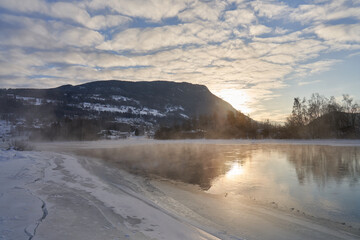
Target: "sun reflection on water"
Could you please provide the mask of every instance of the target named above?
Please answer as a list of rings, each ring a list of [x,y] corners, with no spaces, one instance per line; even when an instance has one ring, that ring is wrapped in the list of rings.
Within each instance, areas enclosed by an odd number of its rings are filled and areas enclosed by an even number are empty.
[[[224,175],[229,178],[234,178],[243,174],[244,173],[244,169],[242,165],[241,165],[237,162],[233,162],[235,163],[232,163],[230,170]]]

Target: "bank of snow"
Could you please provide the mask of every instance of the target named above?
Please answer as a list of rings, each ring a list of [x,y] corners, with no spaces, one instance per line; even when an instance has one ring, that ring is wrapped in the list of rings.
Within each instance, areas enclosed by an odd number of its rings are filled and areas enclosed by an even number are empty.
[[[134,184],[135,180],[128,174],[126,179],[120,172],[102,165],[95,160],[87,159],[81,159],[68,155],[46,152],[19,152],[12,150],[1,150],[0,165],[0,239],[113,239],[218,239],[202,229],[193,226],[167,212],[135,191],[138,187]]]

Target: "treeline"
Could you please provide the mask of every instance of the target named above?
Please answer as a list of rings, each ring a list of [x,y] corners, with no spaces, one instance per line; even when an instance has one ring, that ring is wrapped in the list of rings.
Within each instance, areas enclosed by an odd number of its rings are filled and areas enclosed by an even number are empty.
[[[255,121],[240,112],[233,112],[229,111],[226,116],[218,116],[216,113],[211,116],[201,116],[170,127],[163,126],[158,129],[155,134],[155,139],[206,138],[212,139],[221,138],[225,139],[234,138],[239,138],[260,139],[264,138],[285,139],[343,138],[360,138],[360,109],[358,104],[348,95],[344,93],[342,101],[338,101],[333,97],[327,98],[316,93],[308,100],[305,98],[294,98],[293,108],[292,112],[283,125],[272,123],[268,120],[261,122]]]
[[[316,93],[312,95],[309,100],[297,98],[294,99],[293,108],[291,115],[287,119],[286,123],[284,127],[286,128],[288,137],[293,138],[360,138],[360,107],[348,94],[344,94],[342,100],[338,101],[333,97],[327,98]]]
[[[283,133],[283,127],[277,124],[271,124],[270,121],[258,122],[253,120],[248,116],[245,115],[238,111],[236,112],[229,111],[226,116],[219,116],[216,114],[209,116],[202,116],[186,121],[182,124],[178,124],[171,127],[167,126],[163,126],[158,129],[155,134],[155,139],[178,139],[191,138],[195,139],[197,138],[220,139],[245,138],[253,139],[266,138],[280,138]]]
[[[139,132],[139,129],[125,123],[121,123],[105,121],[101,119],[91,119],[79,118],[73,119],[69,118],[65,118],[58,121],[53,122],[46,126],[42,126],[41,128],[27,127],[26,126],[18,130],[24,133],[28,133],[30,141],[31,140],[62,141],[67,141],[71,140],[75,141],[96,140],[101,139],[105,137],[105,135],[111,135],[111,131],[122,132]]]

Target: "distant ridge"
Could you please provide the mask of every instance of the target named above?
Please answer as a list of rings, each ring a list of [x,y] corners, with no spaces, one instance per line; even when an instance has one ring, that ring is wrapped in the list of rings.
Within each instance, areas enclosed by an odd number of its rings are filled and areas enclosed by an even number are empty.
[[[230,104],[211,93],[206,86],[184,82],[157,81],[147,82],[146,81],[136,82],[112,80],[100,81],[90,82],[78,85],[65,85],[54,88],[44,89],[19,88],[17,89],[0,89],[0,114],[10,114],[14,118],[37,122],[42,124],[57,121],[62,121],[67,118],[74,119],[79,118],[92,119],[96,119],[107,122],[120,123],[138,127],[143,125],[150,129],[160,125],[169,125],[180,124],[189,119],[207,115],[207,116],[214,115],[225,118],[229,111],[235,112],[236,111]]]

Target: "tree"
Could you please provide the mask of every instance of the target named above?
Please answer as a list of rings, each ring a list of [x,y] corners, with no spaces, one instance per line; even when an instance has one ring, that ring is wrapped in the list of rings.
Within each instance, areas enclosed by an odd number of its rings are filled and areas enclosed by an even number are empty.
[[[327,103],[326,108],[326,112],[324,113],[329,113],[342,111],[342,107],[338,104],[334,96],[331,96]]]
[[[306,100],[305,98],[301,101],[299,97],[295,97],[294,100],[292,114],[289,119],[292,123],[294,126],[299,127],[304,126],[306,122],[306,107],[305,102],[306,104]]]
[[[343,105],[343,110],[348,113],[352,112],[351,111],[353,98],[350,97],[349,94],[343,94],[343,101],[342,99],[343,104],[342,107]]]
[[[320,93],[313,93],[311,97],[308,102],[308,117],[309,121],[312,121],[316,119],[325,114],[326,110],[326,105],[327,99],[319,94]]]

